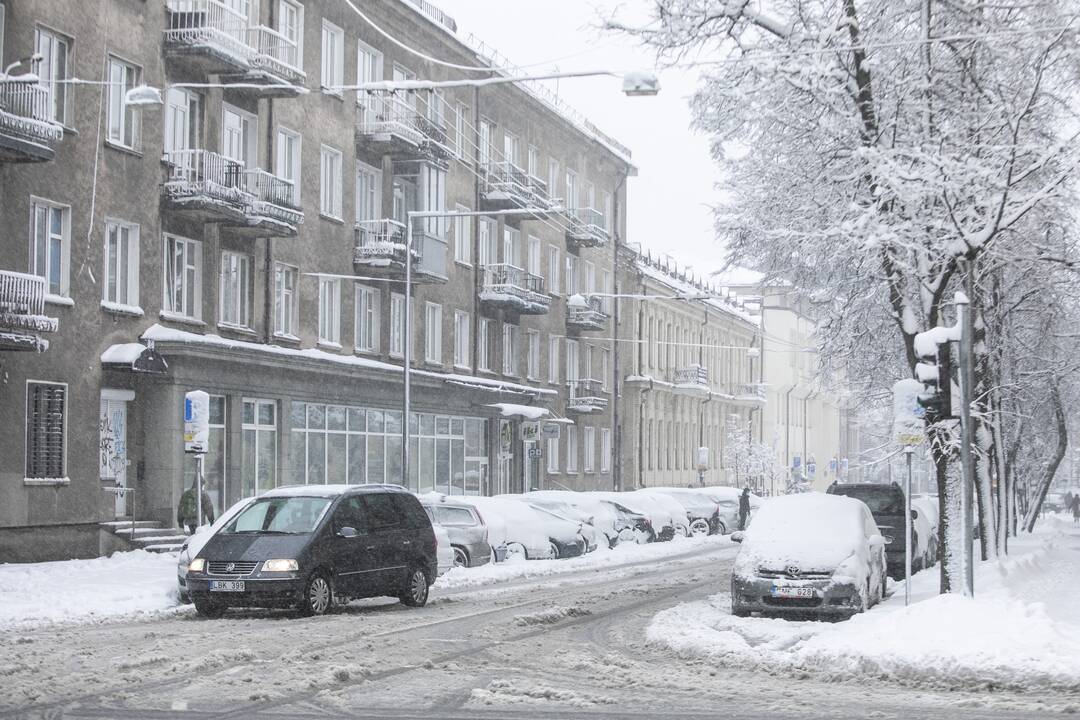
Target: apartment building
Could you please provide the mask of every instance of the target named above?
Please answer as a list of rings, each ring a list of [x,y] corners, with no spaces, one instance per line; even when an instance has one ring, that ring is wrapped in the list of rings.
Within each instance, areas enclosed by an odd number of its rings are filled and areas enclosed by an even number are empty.
[[[360,6],[323,0],[0,1],[0,62],[15,66],[0,85],[0,369],[0,561],[97,555],[102,522],[128,516],[171,524],[180,494],[194,479],[196,458],[183,452],[183,398],[192,389],[211,394],[211,439],[203,476],[217,511],[244,497],[285,483],[396,482],[420,491],[493,494],[541,487],[612,488],[612,335],[613,247],[624,231],[625,180],[634,173],[629,151],[539,88],[516,84],[406,92],[356,90],[355,85],[379,81],[460,79],[463,73],[427,60],[506,68],[491,49],[461,40],[453,19],[423,0],[388,0]],[[402,412],[405,343],[411,350],[411,414]],[[413,274],[410,323],[405,323],[405,261]],[[409,477],[402,476],[401,448],[407,433],[411,457]],[[147,103],[143,85],[160,89],[162,104]],[[459,215],[408,220],[415,210]]]
[[[632,330],[621,340],[626,374],[623,391],[624,425],[635,434],[620,445],[624,480],[628,487],[712,485],[740,485],[752,479],[739,476],[733,438],[756,436],[766,398],[760,378],[761,331],[755,305],[745,304],[735,294],[681,271],[672,263],[620,247],[620,286],[623,292],[638,299],[626,300],[623,311]]]

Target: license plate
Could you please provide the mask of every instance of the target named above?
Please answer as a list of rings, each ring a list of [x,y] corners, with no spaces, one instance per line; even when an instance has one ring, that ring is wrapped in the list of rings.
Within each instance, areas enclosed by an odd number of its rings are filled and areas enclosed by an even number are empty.
[[[814,598],[816,594],[815,590],[810,587],[802,587],[780,586],[773,585],[771,589],[771,596],[781,598]]]
[[[210,591],[215,592],[245,592],[245,581],[217,580],[210,580]]]

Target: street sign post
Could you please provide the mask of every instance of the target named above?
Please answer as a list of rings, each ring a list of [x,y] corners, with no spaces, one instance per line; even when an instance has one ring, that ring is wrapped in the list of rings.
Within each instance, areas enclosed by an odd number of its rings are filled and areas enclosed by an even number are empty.
[[[203,391],[191,391],[185,394],[184,409],[184,425],[183,434],[185,445],[185,452],[196,455],[196,487],[197,527],[202,526],[203,516],[202,498],[203,490],[203,461],[209,445],[209,394]]]
[[[910,595],[912,564],[912,534],[911,497],[912,471],[912,457],[914,450],[913,446],[907,445],[904,450],[906,458],[907,471],[904,490],[905,498],[905,606],[910,605]]]

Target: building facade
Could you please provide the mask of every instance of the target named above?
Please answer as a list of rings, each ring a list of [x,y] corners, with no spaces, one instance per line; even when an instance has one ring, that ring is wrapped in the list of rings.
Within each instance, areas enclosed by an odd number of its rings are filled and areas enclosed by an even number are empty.
[[[760,327],[752,308],[727,291],[688,277],[668,264],[624,248],[619,266],[621,292],[638,299],[624,301],[624,358],[625,378],[623,391],[624,425],[634,434],[621,444],[621,459],[626,487],[721,485],[741,486],[754,483],[756,478],[740,477],[738,451],[759,429],[765,398],[759,379]]]
[[[454,21],[426,1],[398,0],[363,4],[363,16],[349,4],[317,0],[167,0],[151,3],[0,0],[0,57],[5,67],[22,59],[0,91],[0,316],[0,562],[97,555],[101,522],[132,516],[172,525],[180,493],[194,481],[195,457],[184,454],[183,396],[194,389],[211,394],[211,444],[203,465],[205,483],[218,512],[240,498],[286,483],[393,482],[421,491],[492,494],[541,488],[613,488],[615,384],[614,248],[624,233],[625,179],[634,172],[629,152],[541,91],[518,84],[398,92],[357,90],[354,85],[376,81],[455,80],[463,75],[424,57],[470,66],[504,64],[459,39]],[[411,343],[411,413],[402,412],[404,343]],[[405,323],[405,262],[413,276],[410,323]],[[142,85],[160,89],[162,105],[142,104]],[[403,478],[401,448],[409,437],[410,473]],[[386,39],[382,32],[406,40],[413,53]],[[455,215],[408,219],[414,211]]]

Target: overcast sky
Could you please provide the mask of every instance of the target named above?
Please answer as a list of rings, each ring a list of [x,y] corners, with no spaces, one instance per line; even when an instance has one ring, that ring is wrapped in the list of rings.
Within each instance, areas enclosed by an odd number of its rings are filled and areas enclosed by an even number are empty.
[[[558,88],[561,99],[581,111],[601,129],[631,149],[639,175],[629,181],[628,223],[627,242],[670,254],[682,264],[692,264],[701,272],[721,266],[721,251],[714,241],[709,206],[716,203],[716,175],[705,137],[690,130],[691,119],[687,101],[697,84],[697,74],[671,71],[660,74],[662,92],[656,97],[628,98],[622,94],[620,80],[605,77],[561,80]],[[517,65],[529,65],[528,72],[537,73],[556,67],[561,71],[602,69],[623,70],[654,67],[652,54],[627,38],[597,31],[599,15],[619,10],[620,18],[644,18],[645,0],[435,0],[436,4],[455,18],[461,38],[471,32],[497,49]]]

